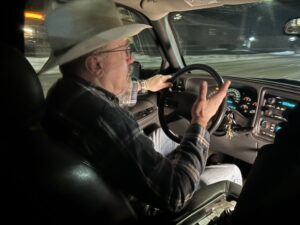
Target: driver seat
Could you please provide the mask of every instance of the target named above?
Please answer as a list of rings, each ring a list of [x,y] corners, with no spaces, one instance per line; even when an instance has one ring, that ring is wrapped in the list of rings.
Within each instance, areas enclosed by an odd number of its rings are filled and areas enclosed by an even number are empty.
[[[4,176],[2,179],[1,192],[4,196],[1,200],[2,205],[1,216],[2,224],[16,224],[21,222],[25,224],[125,224],[135,224],[136,216],[128,202],[117,190],[113,190],[102,178],[85,158],[77,154],[65,145],[49,137],[43,129],[40,124],[44,106],[44,97],[41,85],[36,73],[23,54],[15,49],[0,43],[1,65],[1,93],[3,105],[1,115],[4,134],[1,138],[2,150],[1,171]]]

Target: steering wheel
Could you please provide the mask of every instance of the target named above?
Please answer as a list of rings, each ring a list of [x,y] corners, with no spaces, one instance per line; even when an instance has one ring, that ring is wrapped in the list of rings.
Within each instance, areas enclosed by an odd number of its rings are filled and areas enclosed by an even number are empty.
[[[193,93],[182,91],[174,91],[170,89],[165,89],[161,91],[158,107],[159,105],[159,120],[162,128],[165,133],[169,138],[178,143],[182,140],[182,136],[174,133],[170,129],[168,125],[171,122],[177,121],[180,119],[184,118],[191,122],[191,109],[199,93]],[[224,83],[223,79],[214,69],[207,65],[201,64],[191,64],[177,71],[173,76],[171,80],[175,87],[177,79],[188,72],[195,70],[201,70],[205,71],[214,78],[218,86],[222,86]],[[222,103],[217,112],[214,116],[210,121],[208,125],[208,130],[211,134],[218,128],[225,114],[226,110],[226,97]],[[165,115],[165,106],[171,107],[174,111],[167,115]]]

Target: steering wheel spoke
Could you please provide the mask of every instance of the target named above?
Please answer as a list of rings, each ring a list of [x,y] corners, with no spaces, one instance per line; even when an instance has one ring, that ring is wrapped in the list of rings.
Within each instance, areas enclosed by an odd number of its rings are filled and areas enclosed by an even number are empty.
[[[176,111],[174,111],[170,113],[165,116],[165,119],[167,123],[169,123],[179,120],[181,118]]]

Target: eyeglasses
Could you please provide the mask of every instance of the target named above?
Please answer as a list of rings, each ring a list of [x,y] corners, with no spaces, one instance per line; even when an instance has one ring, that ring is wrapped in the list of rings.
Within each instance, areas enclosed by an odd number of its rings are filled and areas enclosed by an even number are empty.
[[[127,57],[131,57],[131,49],[130,45],[126,45],[126,47],[121,49],[116,49],[118,48],[114,49],[110,50],[99,51],[94,53],[94,55],[99,54],[105,53],[116,52],[125,51]],[[119,48],[121,47],[117,47]]]

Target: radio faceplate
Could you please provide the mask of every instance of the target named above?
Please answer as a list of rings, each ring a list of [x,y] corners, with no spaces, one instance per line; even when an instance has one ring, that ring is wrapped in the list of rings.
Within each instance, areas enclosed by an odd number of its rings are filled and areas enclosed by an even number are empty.
[[[258,131],[259,135],[261,135],[269,139],[273,139],[274,138],[277,131],[281,129],[281,127],[280,123],[286,121],[287,121],[287,116],[290,111],[297,106],[298,102],[298,101],[284,97],[279,97],[278,95],[266,93],[264,95],[262,104],[261,109],[261,115],[259,121]]]

